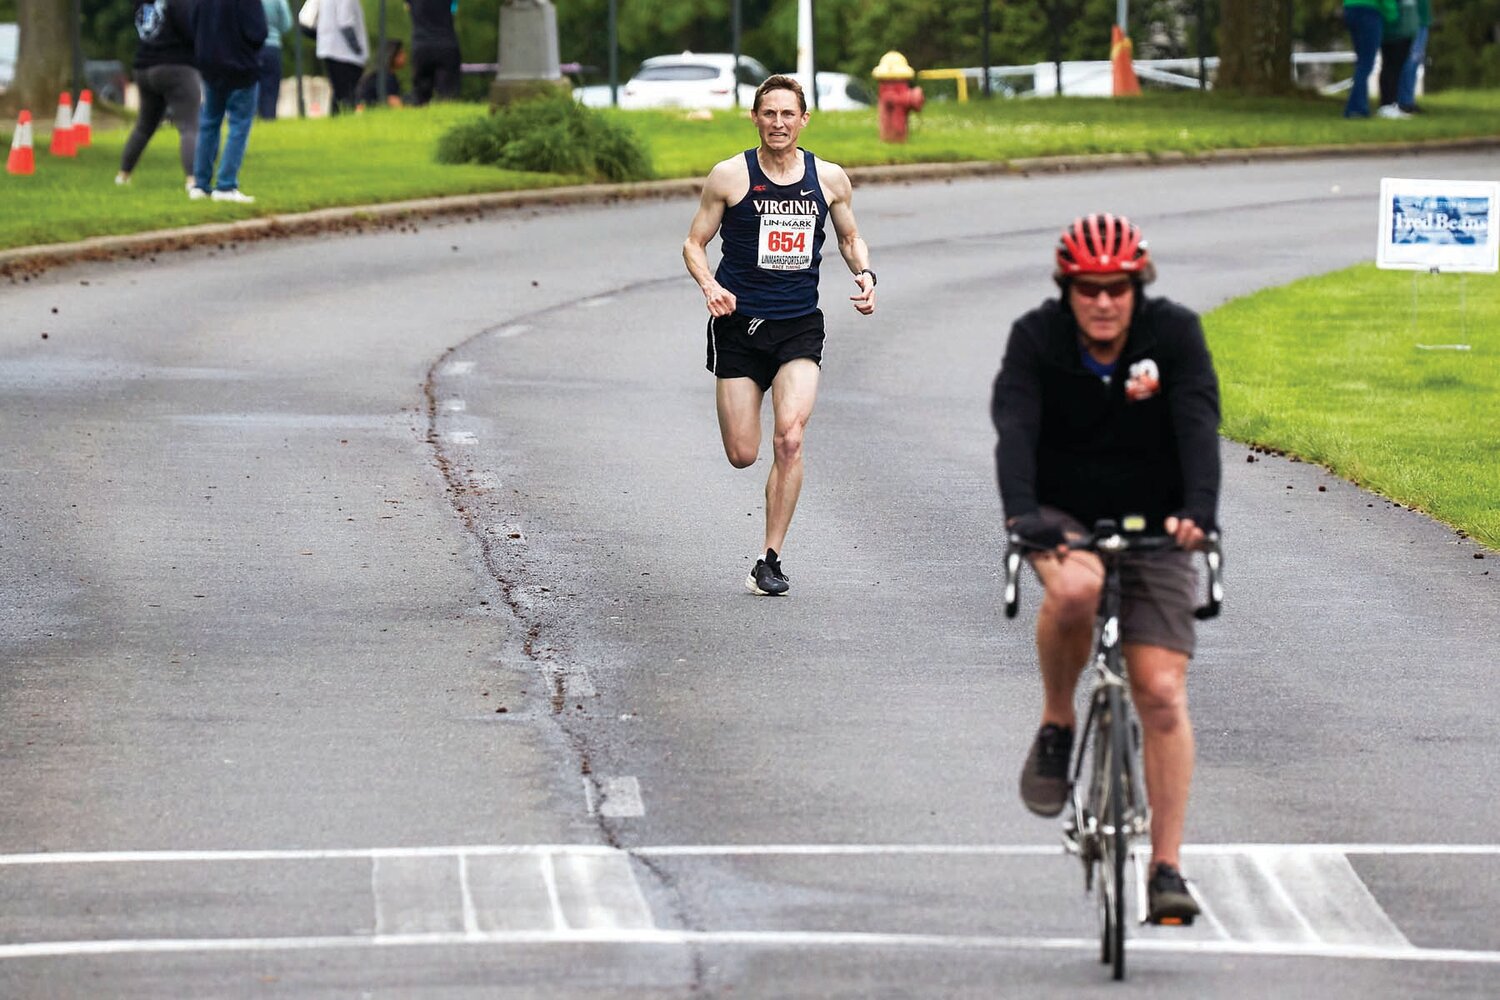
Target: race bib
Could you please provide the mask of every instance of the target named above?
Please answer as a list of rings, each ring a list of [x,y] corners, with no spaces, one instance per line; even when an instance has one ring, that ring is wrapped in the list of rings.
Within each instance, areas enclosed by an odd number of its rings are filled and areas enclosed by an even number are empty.
[[[774,270],[802,270],[811,268],[817,215],[771,215],[767,214],[760,217],[757,263],[760,268]]]

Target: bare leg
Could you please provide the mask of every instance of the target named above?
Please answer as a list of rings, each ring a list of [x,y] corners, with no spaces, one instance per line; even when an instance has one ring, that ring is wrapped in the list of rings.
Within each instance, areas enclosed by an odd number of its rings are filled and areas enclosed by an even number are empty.
[[[1061,559],[1048,555],[1035,556],[1032,560],[1046,590],[1038,614],[1036,632],[1038,659],[1044,687],[1042,722],[1072,728],[1075,724],[1074,694],[1078,680],[1091,652],[1094,622],[1103,580],[1103,568],[1097,557],[1091,554],[1074,552]]]
[[[793,359],[779,369],[772,386],[774,419],[774,459],[765,488],[766,506],[765,547],[781,552],[798,500],[803,479],[803,437],[814,406],[820,371],[817,364],[810,359]]]
[[[718,379],[716,387],[716,406],[723,444],[728,461],[736,468],[746,468],[756,461],[761,435],[760,410],[764,393],[753,379],[743,377]]]
[[[1187,704],[1186,688],[1187,654],[1150,645],[1128,644],[1124,647],[1135,701],[1143,729],[1145,779],[1152,813],[1152,861],[1178,865],[1194,761],[1194,740]]]

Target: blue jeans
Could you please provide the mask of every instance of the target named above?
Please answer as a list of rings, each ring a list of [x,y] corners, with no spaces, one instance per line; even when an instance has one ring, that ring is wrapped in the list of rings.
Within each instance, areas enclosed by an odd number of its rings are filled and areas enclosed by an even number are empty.
[[[266,45],[262,47],[258,59],[258,116],[263,119],[272,120],[277,117],[277,107],[282,77],[282,55],[280,46]]]
[[[1377,8],[1365,6],[1344,6],[1343,11],[1344,21],[1350,33],[1356,56],[1355,68],[1350,92],[1344,112],[1344,117],[1368,117],[1370,113],[1369,100],[1369,78],[1379,52],[1383,36],[1383,17]]]
[[[1414,37],[1409,55],[1401,73],[1398,86],[1398,105],[1404,109],[1415,107],[1416,99],[1415,91],[1418,72],[1424,61],[1429,31],[1428,26],[1421,26]]]
[[[236,89],[212,84],[205,80],[194,166],[195,185],[205,191],[212,190],[215,163],[219,158],[220,128],[227,113],[228,133],[219,167],[216,191],[229,191],[238,188],[238,174],[246,148],[255,110],[257,91],[257,84]]]

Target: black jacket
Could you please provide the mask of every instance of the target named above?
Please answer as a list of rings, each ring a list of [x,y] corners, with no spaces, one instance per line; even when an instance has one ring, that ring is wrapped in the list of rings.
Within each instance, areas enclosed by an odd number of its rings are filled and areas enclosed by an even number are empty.
[[[160,65],[195,65],[193,30],[191,18],[195,0],[135,0],[134,20],[140,38],[133,64],[138,70]]]
[[[1065,510],[1088,526],[1100,518],[1143,513],[1156,531],[1165,515],[1188,516],[1204,529],[1215,527],[1221,474],[1218,439],[1219,411],[1218,383],[1198,316],[1169,300],[1139,294],[1124,350],[1108,384],[1084,367],[1080,355],[1080,332],[1071,311],[1059,300],[1051,300],[1015,321],[992,396],[992,417],[999,436],[996,451],[997,474],[1006,518],[1031,513],[1043,504]]]
[[[196,64],[205,82],[215,86],[238,89],[250,86],[257,81],[258,54],[269,32],[261,0],[198,0],[193,16]]]

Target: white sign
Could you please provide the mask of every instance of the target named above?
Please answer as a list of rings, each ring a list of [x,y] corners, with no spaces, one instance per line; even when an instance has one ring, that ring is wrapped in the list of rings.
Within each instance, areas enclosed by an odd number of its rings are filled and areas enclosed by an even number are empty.
[[[1457,271],[1496,273],[1500,268],[1500,182],[1382,178],[1380,198],[1380,232],[1376,265],[1386,269]]]

